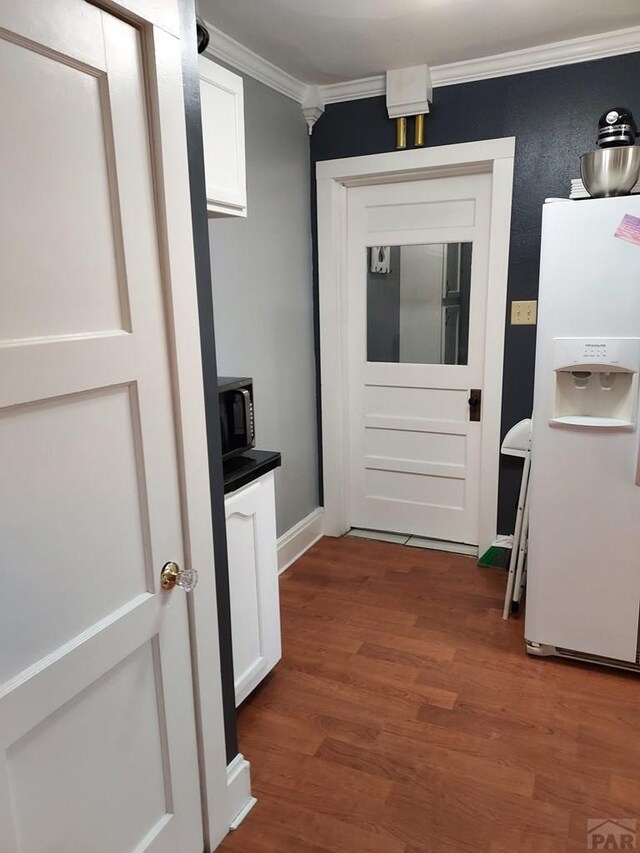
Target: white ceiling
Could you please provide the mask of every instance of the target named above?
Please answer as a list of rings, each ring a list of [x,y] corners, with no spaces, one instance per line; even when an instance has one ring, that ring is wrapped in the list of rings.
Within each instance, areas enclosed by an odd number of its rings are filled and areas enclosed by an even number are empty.
[[[371,76],[389,69],[425,63],[434,66],[640,25],[640,0],[198,0],[199,12],[206,21],[295,77],[307,83],[325,84]]]

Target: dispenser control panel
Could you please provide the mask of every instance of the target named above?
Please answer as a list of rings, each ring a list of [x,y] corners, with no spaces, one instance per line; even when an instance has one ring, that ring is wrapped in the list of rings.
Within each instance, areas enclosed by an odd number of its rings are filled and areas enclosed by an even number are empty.
[[[585,342],[582,348],[582,355],[585,360],[598,361],[609,361],[609,347],[607,342]]]
[[[640,338],[571,338],[567,337],[554,339],[554,370],[571,370],[581,365],[588,366],[595,370],[626,371],[637,372],[640,365]]]

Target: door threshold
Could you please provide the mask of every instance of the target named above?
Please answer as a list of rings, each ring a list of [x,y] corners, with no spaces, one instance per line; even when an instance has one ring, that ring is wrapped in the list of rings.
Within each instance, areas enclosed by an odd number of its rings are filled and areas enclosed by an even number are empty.
[[[350,537],[370,539],[404,545],[411,547],[444,551],[467,556],[478,557],[478,546],[405,534],[356,528],[352,528],[345,535]]]
[[[468,556],[478,556],[478,546],[423,537],[415,536],[411,536],[405,544],[411,547],[445,551]]]
[[[348,537],[352,537],[369,539],[405,545],[411,537],[407,534],[403,534],[388,532],[356,528],[352,528],[345,535]]]

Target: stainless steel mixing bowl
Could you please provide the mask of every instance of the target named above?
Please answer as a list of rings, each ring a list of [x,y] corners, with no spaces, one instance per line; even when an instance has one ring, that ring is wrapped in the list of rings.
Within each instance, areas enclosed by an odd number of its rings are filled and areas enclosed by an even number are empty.
[[[580,159],[582,180],[591,197],[598,198],[625,195],[629,193],[640,177],[640,145],[631,145],[599,149],[582,155]]]

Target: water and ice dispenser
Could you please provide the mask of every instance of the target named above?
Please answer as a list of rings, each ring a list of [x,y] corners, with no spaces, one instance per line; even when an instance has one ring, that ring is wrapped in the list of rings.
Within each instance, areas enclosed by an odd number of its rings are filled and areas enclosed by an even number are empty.
[[[578,338],[560,337],[554,339],[553,362],[556,377],[553,413],[550,423],[554,426],[568,426],[588,428],[607,428],[631,430],[635,428],[638,398],[638,372],[640,365],[640,338]]]

